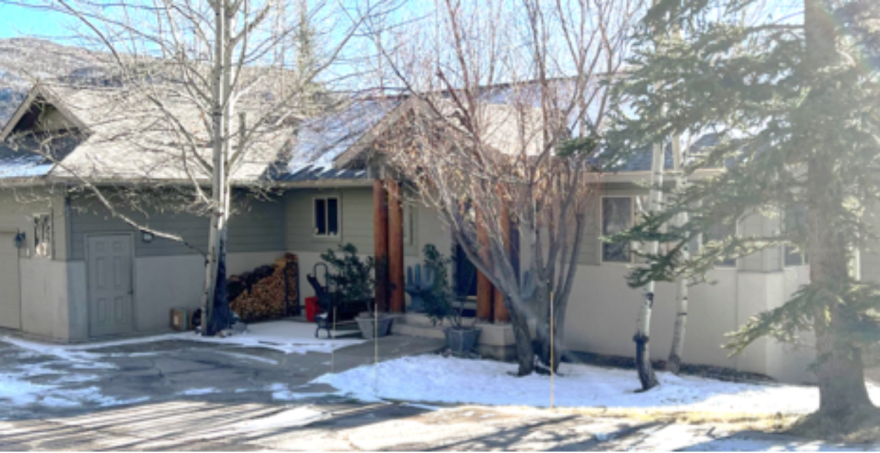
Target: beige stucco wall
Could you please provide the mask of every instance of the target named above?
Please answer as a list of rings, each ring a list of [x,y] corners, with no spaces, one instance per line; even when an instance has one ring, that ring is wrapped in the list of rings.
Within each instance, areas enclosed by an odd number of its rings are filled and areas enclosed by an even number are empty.
[[[683,355],[686,363],[718,366],[765,374],[788,382],[805,382],[813,379],[806,368],[812,359],[810,350],[781,344],[769,339],[762,339],[749,346],[743,353],[730,357],[730,351],[721,347],[728,342],[727,334],[736,330],[757,313],[779,306],[801,285],[808,281],[808,266],[802,266],[782,269],[779,250],[768,250],[750,260],[740,260],[737,267],[717,268],[707,274],[708,283],[690,287],[689,319]],[[630,289],[624,280],[630,266],[617,263],[585,264],[582,259],[569,303],[566,321],[566,344],[570,350],[631,357],[634,353],[633,335],[638,311],[643,299],[642,289]],[[675,315],[675,286],[670,283],[658,283],[656,287],[655,302],[651,330],[651,353],[653,359],[666,359],[671,345]],[[452,241],[447,228],[441,223],[432,209],[424,207],[420,208],[419,244],[433,243],[446,255],[450,249]],[[751,216],[741,228],[741,234],[763,234],[777,227],[778,219]],[[597,256],[593,263],[598,263],[599,246],[597,233],[591,230],[585,238],[585,248]],[[521,247],[523,264],[528,261],[528,250]],[[635,192],[621,190],[613,194],[629,195]]]
[[[69,305],[67,263],[48,259],[30,258],[19,259],[22,318],[22,331],[29,334],[59,340],[67,339],[69,335],[68,309]]]

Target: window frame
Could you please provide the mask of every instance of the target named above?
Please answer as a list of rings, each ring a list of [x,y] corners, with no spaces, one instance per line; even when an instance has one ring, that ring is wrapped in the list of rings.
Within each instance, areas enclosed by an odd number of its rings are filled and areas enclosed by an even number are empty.
[[[416,246],[415,237],[416,239],[417,220],[416,218],[418,206],[414,203],[408,202],[402,202],[403,220],[403,232],[404,244],[407,246]]]
[[[739,259],[733,257],[732,262],[733,263],[725,264],[724,265],[725,261],[715,263],[712,269],[719,270],[717,269],[726,270],[739,270]],[[699,236],[699,242],[698,244],[699,248],[698,253],[701,253],[703,247],[706,243],[708,234],[707,236],[706,232],[702,232]],[[739,218],[734,222],[731,235],[734,237],[738,237],[739,225]]]
[[[628,228],[632,228],[635,223],[636,214],[636,207],[635,198],[640,195],[610,195],[602,194],[599,207],[600,215],[600,237],[605,236],[605,211],[604,202],[606,198],[624,198],[629,199],[630,211],[630,218]],[[605,260],[605,247],[608,243],[600,239],[598,250],[600,264],[630,265],[634,263],[634,247],[632,241],[628,245],[628,259],[619,261]]]
[[[328,195],[324,196],[313,196],[311,205],[312,209],[312,236],[317,239],[335,240],[341,238],[342,234],[342,220],[341,197],[338,195]],[[336,200],[336,234],[329,234],[330,228],[330,215],[329,200]],[[317,209],[318,201],[324,201],[324,220],[326,232],[322,234],[318,232],[318,218]]]
[[[53,217],[51,212],[42,212],[31,215],[32,219],[31,230],[32,238],[30,242],[32,254],[32,258],[50,259],[54,259],[54,226]],[[43,219],[47,220],[46,227],[48,230],[48,239],[44,239],[42,234],[38,234],[39,223]],[[39,246],[45,242],[47,245],[45,253],[39,253]]]
[[[788,264],[788,257],[795,254],[789,252],[790,247],[794,247],[785,242],[781,247],[781,253],[782,269],[805,266],[809,266],[808,254],[804,251],[798,254],[800,258],[800,264]],[[787,219],[789,216],[789,211],[783,208],[780,218],[780,228],[784,233],[788,230],[786,226]],[[807,207],[804,203],[803,207],[804,213],[804,223],[806,226],[807,218]]]

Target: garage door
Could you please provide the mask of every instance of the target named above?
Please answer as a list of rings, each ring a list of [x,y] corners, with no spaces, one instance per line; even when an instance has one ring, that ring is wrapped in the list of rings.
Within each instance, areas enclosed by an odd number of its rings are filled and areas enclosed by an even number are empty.
[[[18,252],[14,245],[15,233],[0,233],[0,327],[15,329],[21,329],[21,308],[19,282]]]

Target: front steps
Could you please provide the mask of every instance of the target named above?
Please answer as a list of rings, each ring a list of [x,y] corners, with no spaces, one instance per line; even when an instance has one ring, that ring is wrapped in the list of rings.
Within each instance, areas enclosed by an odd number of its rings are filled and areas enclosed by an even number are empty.
[[[484,357],[507,361],[515,359],[515,343],[512,325],[508,324],[496,324],[481,322],[473,323],[473,318],[465,318],[462,323],[466,326],[474,325],[482,330],[478,341],[477,352]],[[406,313],[397,316],[392,326],[392,334],[426,338],[446,339],[443,329],[449,326],[448,322],[434,326],[426,315],[419,313]],[[535,327],[534,320],[530,320],[529,325],[531,333],[534,337]]]

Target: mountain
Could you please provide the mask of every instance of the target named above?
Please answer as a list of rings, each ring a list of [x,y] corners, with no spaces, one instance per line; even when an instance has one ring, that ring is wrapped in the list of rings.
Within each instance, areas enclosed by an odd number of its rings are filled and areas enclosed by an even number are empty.
[[[78,47],[67,46],[44,40],[29,38],[0,39],[0,128],[4,125],[35,81],[61,78],[72,79],[90,76],[101,67],[100,54]]]

